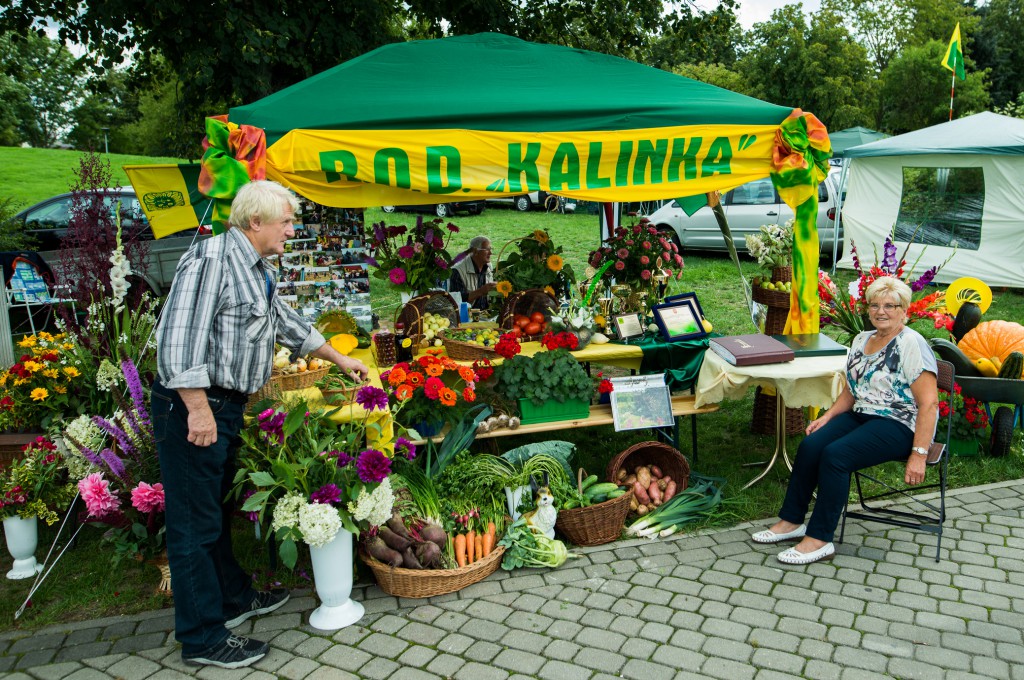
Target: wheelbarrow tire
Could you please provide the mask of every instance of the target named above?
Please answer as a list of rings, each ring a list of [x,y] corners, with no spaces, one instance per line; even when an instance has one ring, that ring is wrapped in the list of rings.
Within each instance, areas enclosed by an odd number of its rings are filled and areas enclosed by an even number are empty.
[[[995,457],[1003,457],[1009,453],[1013,435],[1014,419],[1014,412],[1010,407],[1002,406],[996,410],[992,420],[992,433],[990,443],[990,454]]]

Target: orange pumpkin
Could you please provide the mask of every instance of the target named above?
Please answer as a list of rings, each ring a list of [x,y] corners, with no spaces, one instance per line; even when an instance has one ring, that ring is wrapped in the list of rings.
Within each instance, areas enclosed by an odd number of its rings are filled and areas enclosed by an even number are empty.
[[[999,320],[983,322],[965,334],[958,344],[959,348],[974,362],[983,359],[990,360],[993,364],[1000,365],[1012,351],[1024,352],[1024,326],[1018,323]]]

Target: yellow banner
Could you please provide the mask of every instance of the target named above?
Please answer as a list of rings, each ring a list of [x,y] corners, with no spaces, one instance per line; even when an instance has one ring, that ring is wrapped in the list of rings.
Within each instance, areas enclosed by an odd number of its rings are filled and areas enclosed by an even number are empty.
[[[208,200],[199,193],[197,185],[199,164],[123,166],[151,225],[155,238],[161,238],[177,232],[198,227],[201,216],[208,215]]]
[[[525,133],[446,129],[438,130],[293,130],[267,149],[267,176],[321,204],[343,207],[439,203],[438,195],[449,196],[451,201],[478,199],[540,190],[590,201],[639,201],[681,197],[717,190],[726,190],[768,175],[777,126],[702,125],[613,131]]]

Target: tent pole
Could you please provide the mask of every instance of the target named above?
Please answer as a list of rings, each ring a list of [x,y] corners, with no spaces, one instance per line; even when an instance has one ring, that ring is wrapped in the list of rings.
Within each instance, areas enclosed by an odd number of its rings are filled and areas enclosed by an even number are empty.
[[[833,255],[830,276],[835,277],[838,253],[838,227],[840,223],[844,192],[848,169],[851,159],[844,158],[840,175],[839,186],[836,201],[836,211],[833,223]]]

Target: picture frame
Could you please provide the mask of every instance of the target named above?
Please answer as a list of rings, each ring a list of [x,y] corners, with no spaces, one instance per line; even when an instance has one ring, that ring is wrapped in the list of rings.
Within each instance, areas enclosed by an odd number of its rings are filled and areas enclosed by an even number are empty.
[[[675,297],[671,300],[654,306],[652,310],[657,324],[665,341],[670,342],[704,338],[707,334],[702,322],[704,317],[695,293],[690,293]]]
[[[613,316],[613,322],[616,333],[619,340],[624,341],[644,335],[644,326],[641,321],[638,313],[627,313]]]
[[[676,422],[672,410],[671,395],[663,374],[621,377],[610,379],[614,387],[610,397],[614,428],[616,432],[639,429],[672,427]]]
[[[702,308],[697,297],[696,292],[687,292],[666,297],[663,301],[663,305],[665,303],[676,302],[684,300],[691,300],[696,307],[698,313],[701,319],[705,318]]]

